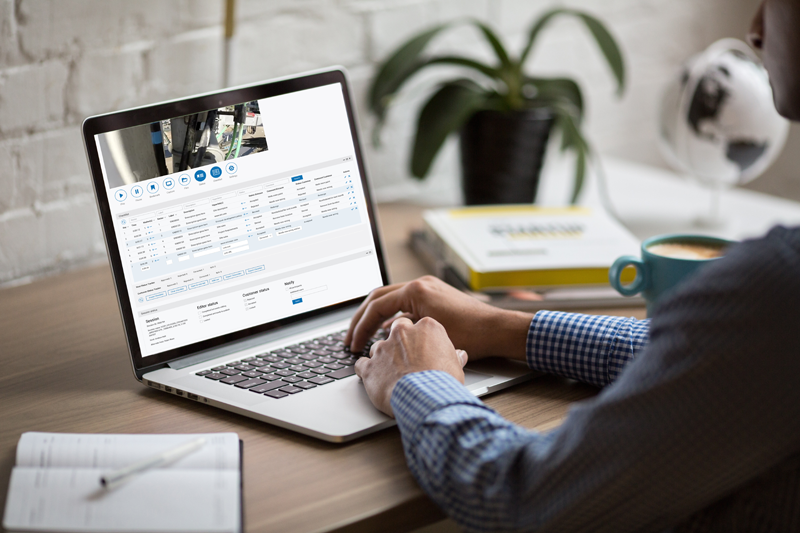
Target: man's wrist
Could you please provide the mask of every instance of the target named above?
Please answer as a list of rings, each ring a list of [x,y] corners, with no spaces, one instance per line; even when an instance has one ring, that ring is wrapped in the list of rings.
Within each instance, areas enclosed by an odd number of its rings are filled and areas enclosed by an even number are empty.
[[[486,321],[486,327],[483,337],[485,343],[481,348],[480,356],[498,356],[522,361],[526,361],[528,333],[534,314],[508,310],[499,310]]]

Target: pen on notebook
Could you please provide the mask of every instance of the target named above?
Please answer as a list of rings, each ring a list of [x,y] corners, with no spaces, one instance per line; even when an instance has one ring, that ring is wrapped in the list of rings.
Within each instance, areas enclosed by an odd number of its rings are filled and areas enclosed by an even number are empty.
[[[138,473],[175,461],[188,455],[201,448],[206,442],[205,438],[199,438],[194,440],[147,458],[123,468],[105,474],[100,477],[100,483],[103,488],[107,489],[111,489]]]

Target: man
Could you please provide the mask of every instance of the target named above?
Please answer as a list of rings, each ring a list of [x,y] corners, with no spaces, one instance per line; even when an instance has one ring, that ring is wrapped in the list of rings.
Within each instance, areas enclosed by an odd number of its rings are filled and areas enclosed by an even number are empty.
[[[800,252],[800,229],[775,228],[764,238],[743,243],[688,281],[658,307],[651,321],[545,312],[533,316],[485,306],[431,277],[374,290],[355,317],[345,340],[356,353],[378,326],[392,326],[388,340],[373,345],[370,359],[361,358],[355,367],[376,407],[397,418],[410,470],[429,495],[462,526],[469,530],[606,531],[800,531]],[[476,399],[462,386],[466,354],[454,348],[464,349],[472,359],[494,354],[528,361],[529,366],[607,387],[595,398],[575,406],[560,428],[544,435],[513,426]],[[800,120],[800,0],[765,0],[754,19],[749,40],[761,51],[771,78],[777,110],[791,119]]]

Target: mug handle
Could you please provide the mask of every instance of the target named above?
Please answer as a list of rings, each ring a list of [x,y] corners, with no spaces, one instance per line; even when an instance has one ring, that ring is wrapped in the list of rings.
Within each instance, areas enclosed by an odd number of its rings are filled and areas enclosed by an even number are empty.
[[[625,296],[634,296],[645,289],[649,281],[649,276],[646,266],[642,260],[633,256],[621,256],[614,262],[609,271],[609,281],[612,287]],[[633,266],[636,270],[636,276],[633,282],[627,286],[623,286],[620,280],[621,272],[628,266]]]

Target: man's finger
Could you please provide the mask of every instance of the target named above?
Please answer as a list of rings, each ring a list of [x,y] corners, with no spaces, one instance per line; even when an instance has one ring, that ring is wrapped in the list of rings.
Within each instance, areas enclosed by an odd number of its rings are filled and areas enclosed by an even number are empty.
[[[369,358],[371,359],[374,355],[375,351],[379,348],[376,348],[384,341],[380,340],[374,342],[370,348],[369,353]]]
[[[411,311],[407,302],[407,295],[405,290],[402,288],[387,293],[371,301],[366,307],[363,313],[353,329],[353,333],[350,343],[351,352],[355,353],[359,353],[363,348],[366,343],[377,330],[381,323],[395,315],[398,311],[406,313]]]
[[[366,357],[360,357],[355,364],[355,371],[357,376],[363,380],[363,376],[366,371],[367,367],[370,363],[370,359]]]
[[[413,321],[408,317],[409,313],[405,313],[393,320],[391,325],[390,332],[394,330],[394,328],[402,324],[413,325]]]
[[[357,310],[352,319],[344,340],[345,345],[349,346],[352,340],[353,331],[355,326],[358,322],[366,309],[366,308],[371,301],[387,293],[398,289],[402,287],[402,283],[380,287],[372,291],[362,303]]]
[[[468,360],[468,355],[466,351],[460,349],[456,349],[456,353],[461,363],[462,368],[467,364]]]
[[[381,324],[381,328],[385,330],[390,330],[393,323],[399,318],[405,318],[412,319],[412,313],[402,313],[391,318],[385,321]]]

